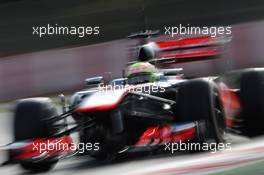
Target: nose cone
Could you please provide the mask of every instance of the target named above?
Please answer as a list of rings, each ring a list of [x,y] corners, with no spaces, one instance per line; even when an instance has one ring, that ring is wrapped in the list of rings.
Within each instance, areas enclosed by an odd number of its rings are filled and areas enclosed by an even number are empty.
[[[84,99],[84,100],[77,109],[77,112],[86,112],[95,111],[110,110],[116,108],[125,96],[127,94],[127,90],[123,89],[119,90],[111,89],[105,89],[101,91],[99,91]]]

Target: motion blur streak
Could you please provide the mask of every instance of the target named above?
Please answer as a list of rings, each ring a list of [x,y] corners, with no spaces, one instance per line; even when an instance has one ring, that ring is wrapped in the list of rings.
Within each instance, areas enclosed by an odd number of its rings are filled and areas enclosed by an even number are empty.
[[[227,151],[219,152],[215,154],[209,153],[203,155],[197,156],[183,160],[179,160],[169,161],[166,163],[149,168],[144,168],[138,171],[133,172],[127,174],[132,175],[140,174],[143,175],[156,175],[163,174],[161,175],[190,174],[206,174],[211,173],[217,171],[224,170],[228,168],[234,168],[244,166],[249,163],[253,163],[259,160],[263,160],[264,156],[264,147],[263,140],[257,140],[252,143],[237,147],[232,149],[233,150]]]
[[[129,48],[135,45],[137,41],[125,40],[117,40],[111,42],[68,49],[63,49],[37,52],[21,55],[0,58],[0,101],[24,97],[71,90],[78,89],[83,87],[83,80],[88,77],[105,74],[104,72],[112,72],[105,77],[118,77],[122,75],[122,70],[129,59]],[[241,24],[232,26],[232,41],[226,53],[223,58],[217,60],[196,62],[176,65],[179,67],[184,67],[186,76],[202,76],[225,72],[234,69],[249,67],[257,67],[264,64],[264,58],[263,60],[264,51],[262,47],[264,44],[264,37],[263,33],[264,27],[264,21]]]

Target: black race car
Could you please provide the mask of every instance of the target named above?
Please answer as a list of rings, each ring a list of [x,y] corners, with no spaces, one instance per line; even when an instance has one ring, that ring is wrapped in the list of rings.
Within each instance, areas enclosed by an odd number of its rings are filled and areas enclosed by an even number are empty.
[[[229,73],[223,76],[185,79],[181,69],[161,69],[155,74],[158,78],[154,81],[150,81],[150,75],[141,75],[133,77],[114,79],[109,84],[103,83],[103,77],[95,77],[86,80],[86,85],[90,88],[75,93],[71,98],[70,102],[67,106],[63,97],[62,102],[63,113],[58,115],[56,107],[49,98],[30,98],[17,101],[15,110],[14,131],[14,142],[4,147],[8,150],[9,160],[5,163],[20,163],[24,169],[35,171],[42,171],[49,170],[61,158],[76,154],[87,154],[99,160],[111,161],[121,155],[152,153],[167,151],[173,152],[178,150],[175,146],[182,143],[199,145],[190,152],[203,151],[204,147],[200,146],[206,144],[217,150],[218,145],[225,145],[225,132],[234,132],[249,136],[257,136],[263,134],[262,126],[264,110],[263,91],[264,69],[251,69]],[[156,59],[157,57],[146,61],[156,65],[163,65],[181,62],[216,58],[220,56],[224,38],[198,37],[179,40],[155,42],[151,44],[147,43],[147,47],[152,47],[162,58]],[[79,132],[79,144],[73,143],[70,133]],[[147,36],[143,34],[139,36]]]

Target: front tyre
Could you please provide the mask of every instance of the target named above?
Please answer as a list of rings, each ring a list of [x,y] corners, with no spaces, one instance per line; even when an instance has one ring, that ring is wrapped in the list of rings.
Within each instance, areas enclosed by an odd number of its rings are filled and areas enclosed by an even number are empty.
[[[53,116],[57,115],[56,109],[49,98],[32,98],[28,99],[24,99],[18,101],[15,108],[14,125],[14,142],[25,140],[29,140],[33,139],[50,137],[57,133],[58,129],[54,127],[49,125],[43,120]],[[47,161],[43,160],[38,162],[21,162],[21,166],[25,169],[31,171],[38,172],[47,171],[51,169],[58,161]]]
[[[177,111],[181,122],[187,122],[198,121],[199,140],[202,142],[213,143],[220,143],[224,142],[225,125],[224,118],[224,114],[222,105],[216,85],[212,82],[199,79],[195,80],[192,80],[184,82],[180,85],[178,92],[177,101]]]

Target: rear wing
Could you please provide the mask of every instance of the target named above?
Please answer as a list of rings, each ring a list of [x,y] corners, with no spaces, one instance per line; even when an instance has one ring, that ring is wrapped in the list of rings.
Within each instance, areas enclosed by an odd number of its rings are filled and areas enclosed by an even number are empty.
[[[203,37],[184,38],[184,39],[175,40],[159,41],[155,42],[157,53],[156,59],[149,60],[150,63],[158,65],[169,64],[173,64],[194,61],[199,61],[218,58],[225,52],[225,45],[231,41],[231,37],[229,36],[215,37],[205,36],[201,36]]]

